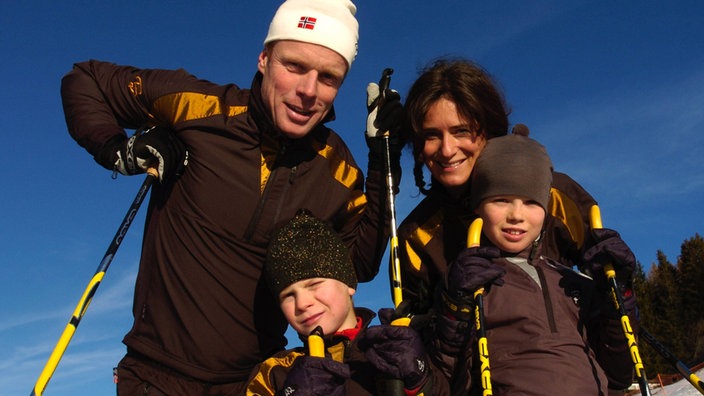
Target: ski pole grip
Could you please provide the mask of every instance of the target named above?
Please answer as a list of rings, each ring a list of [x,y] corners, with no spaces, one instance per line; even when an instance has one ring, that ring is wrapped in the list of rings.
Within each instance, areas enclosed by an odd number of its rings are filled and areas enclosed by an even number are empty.
[[[481,233],[483,225],[483,219],[478,217],[471,224],[467,236],[467,247],[479,247],[480,245]],[[482,287],[476,290],[472,296],[476,299],[480,295],[484,294],[484,288]]]
[[[382,76],[379,82],[380,96],[382,103],[385,98],[385,92],[388,88],[389,90],[390,82],[390,78],[394,71],[392,68],[385,68],[383,72],[382,71]]]
[[[603,228],[601,216],[600,211],[600,207],[599,209],[598,205],[593,205],[590,210],[590,223],[592,229],[599,229]]]
[[[309,355],[313,357],[324,357],[325,355],[323,337],[322,339],[323,332],[321,327],[319,325],[309,334],[308,339]]]
[[[377,109],[380,109],[386,101],[386,90],[389,90],[391,76],[394,71],[392,68],[385,68],[382,73],[379,83],[379,96],[377,105]],[[388,154],[389,146],[388,138],[389,136],[389,131],[387,130],[382,134],[386,140],[386,149]]]
[[[149,167],[146,172],[148,175],[153,177],[157,179],[159,178],[159,174],[157,169],[153,167]]]
[[[480,218],[476,218],[471,224],[468,232],[467,241],[467,247],[476,247],[480,246],[480,241],[483,224],[483,220]]]

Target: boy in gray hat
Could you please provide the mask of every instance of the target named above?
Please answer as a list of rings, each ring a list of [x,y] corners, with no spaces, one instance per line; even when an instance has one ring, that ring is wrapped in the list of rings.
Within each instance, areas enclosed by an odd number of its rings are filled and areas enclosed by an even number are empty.
[[[378,395],[377,382],[383,377],[401,379],[407,395],[423,394],[427,395],[448,394],[442,377],[434,378],[425,350],[418,334],[410,327],[368,326],[375,315],[367,308],[355,308],[353,302],[357,281],[348,250],[337,233],[329,225],[303,211],[276,231],[269,246],[264,272],[269,288],[279,301],[282,310],[291,327],[297,331],[305,346],[281,352],[266,360],[255,370],[247,390],[247,395]],[[310,356],[308,338],[314,332],[323,337],[324,349],[320,356]]]
[[[543,232],[546,222],[553,220],[546,214],[552,179],[552,163],[544,147],[526,136],[508,135],[490,140],[478,158],[471,176],[471,208],[483,221],[482,247],[465,248],[450,265],[440,300],[451,303],[442,306],[437,325],[439,338],[452,346],[444,350],[446,360],[460,356],[452,376],[453,393],[478,391],[482,387],[478,375],[481,369],[473,357],[477,343],[472,317],[462,312],[473,312],[473,292],[482,287],[486,288],[484,303],[485,327],[489,353],[491,382],[493,395],[507,395],[519,393],[525,395],[605,395],[609,393],[607,372],[630,372],[631,364],[626,340],[612,306],[606,301],[595,303],[595,297],[602,286],[600,282],[546,257],[541,253]],[[617,242],[611,239],[608,258],[621,273],[632,272],[636,260],[623,241]],[[601,323],[606,336],[595,346],[586,329],[594,321]],[[605,259],[595,252],[590,263]],[[469,324],[470,331],[458,330],[461,323]],[[448,309],[455,305],[466,309]]]

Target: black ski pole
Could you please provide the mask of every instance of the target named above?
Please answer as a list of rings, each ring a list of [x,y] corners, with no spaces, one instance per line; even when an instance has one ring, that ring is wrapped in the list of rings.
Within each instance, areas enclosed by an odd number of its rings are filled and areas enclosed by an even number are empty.
[[[483,307],[484,287],[481,287],[474,292],[475,312],[475,321],[477,332],[477,343],[480,365],[480,373],[482,389],[482,396],[488,396],[493,395],[490,370],[488,343],[486,333],[484,313]],[[483,220],[478,217],[472,222],[468,231],[467,242],[467,247],[476,247],[480,246],[480,242]]]
[[[611,290],[611,293],[614,304],[619,313],[623,331],[627,341],[639,386],[642,396],[651,396],[650,389],[647,380],[643,363],[641,359],[635,336],[632,329],[630,322],[623,304],[623,297],[617,284],[615,271],[612,264],[605,264],[604,271]],[[598,205],[592,205],[590,215],[591,229],[603,229],[600,211]]]
[[[74,334],[106,272],[116,252],[128,230],[138,210],[154,180],[158,178],[158,172],[153,168],[149,168],[145,179],[117,231],[102,260],[95,273],[88,284],[73,313],[41,373],[30,395],[33,396],[38,396],[42,395],[58,364],[69,344]]]
[[[704,394],[704,383],[680,360],[675,356],[661,343],[650,333],[640,326],[639,333],[640,337],[646,341],[650,345],[674,367],[675,367],[680,374],[686,379],[702,394]]]

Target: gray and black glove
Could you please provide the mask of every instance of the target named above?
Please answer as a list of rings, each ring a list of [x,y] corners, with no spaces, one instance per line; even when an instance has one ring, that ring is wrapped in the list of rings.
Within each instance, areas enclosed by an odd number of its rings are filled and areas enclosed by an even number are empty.
[[[94,157],[99,164],[108,169],[117,171],[124,175],[131,175],[143,173],[150,167],[155,167],[159,174],[159,180],[163,183],[181,175],[187,165],[188,155],[186,148],[182,141],[176,137],[171,130],[161,127],[153,127],[128,138],[123,135],[118,135],[110,139]]]
[[[345,385],[346,380],[351,377],[349,365],[327,358],[306,356],[302,356],[296,359],[284,382],[284,388],[275,393],[278,396],[346,396]]]

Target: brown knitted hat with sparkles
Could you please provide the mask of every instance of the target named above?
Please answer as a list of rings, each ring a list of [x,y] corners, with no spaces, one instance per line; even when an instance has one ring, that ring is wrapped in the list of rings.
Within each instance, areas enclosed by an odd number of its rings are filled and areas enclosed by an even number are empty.
[[[277,298],[283,289],[298,281],[317,277],[337,279],[352,288],[356,288],[357,282],[355,271],[348,249],[340,237],[331,226],[318,219],[307,212],[297,214],[290,222],[275,231],[269,246],[264,268],[264,272],[270,288]]]
[[[471,182],[470,201],[471,209],[475,210],[484,199],[495,196],[504,195],[516,195],[526,197],[536,201],[547,211],[550,190],[552,182],[552,164],[544,146],[527,136],[513,134],[490,139],[478,157],[471,174]]]

